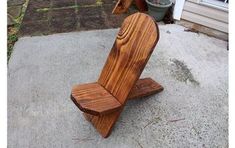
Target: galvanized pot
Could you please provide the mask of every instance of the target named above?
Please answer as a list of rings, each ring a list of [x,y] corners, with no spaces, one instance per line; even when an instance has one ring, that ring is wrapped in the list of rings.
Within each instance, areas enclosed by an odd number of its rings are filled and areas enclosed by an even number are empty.
[[[152,2],[154,1],[152,0],[146,0],[146,2],[148,6],[148,11],[149,15],[150,15],[155,18],[156,21],[161,21],[164,17],[167,11],[172,4],[173,3],[169,0],[159,0],[161,1],[157,4]]]

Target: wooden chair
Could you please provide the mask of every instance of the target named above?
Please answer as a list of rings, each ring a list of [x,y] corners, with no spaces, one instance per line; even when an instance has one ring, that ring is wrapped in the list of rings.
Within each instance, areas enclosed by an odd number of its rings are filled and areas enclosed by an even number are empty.
[[[128,16],[124,21],[118,34],[110,53],[99,78],[97,82],[85,84],[77,85],[72,88],[71,98],[80,110],[84,112],[85,118],[93,124],[93,125],[104,138],[108,137],[113,127],[124,107],[127,100],[148,96],[159,92],[163,90],[162,86],[150,78],[139,79],[140,76],[159,38],[159,31],[157,25],[151,17],[143,13],[135,13],[135,14]]]
[[[131,5],[133,1],[134,0],[118,0],[116,3],[116,4],[113,10],[112,11],[113,14],[119,14],[127,12],[127,11]],[[142,12],[147,11],[147,5],[145,1],[146,0],[135,0],[135,4],[139,10],[140,11]]]

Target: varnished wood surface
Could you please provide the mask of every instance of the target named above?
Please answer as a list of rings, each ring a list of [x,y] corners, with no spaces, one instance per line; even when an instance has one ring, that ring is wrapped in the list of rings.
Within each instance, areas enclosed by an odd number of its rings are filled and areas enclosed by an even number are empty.
[[[111,93],[122,105],[125,105],[129,94],[132,88],[140,76],[154,48],[159,38],[159,33],[158,28],[153,19],[149,16],[145,14],[141,13],[135,13],[125,19],[123,24],[118,34],[105,65],[99,78],[98,83]],[[97,116],[91,116],[86,115],[87,117],[103,137],[108,137],[112,129],[122,110],[122,109],[107,115]]]
[[[130,6],[133,0],[118,0],[112,12],[114,14],[120,14],[126,12]]]
[[[158,29],[155,23],[150,16],[143,13],[135,13],[125,19],[118,34],[114,44],[112,48],[99,78],[98,83],[111,93],[121,104],[124,104],[129,93],[132,88],[138,79],[144,68],[158,40]]]
[[[77,85],[73,87],[71,95],[71,98],[78,108],[82,111],[89,114],[98,116],[108,114],[118,110],[121,108],[121,104],[119,103],[115,97],[114,97],[106,90],[103,87],[97,83],[89,83],[87,84]],[[136,99],[142,97],[148,96],[159,92],[163,90],[163,87],[159,84],[150,78],[145,78],[143,79],[139,79],[131,90],[131,91],[127,99],[129,100],[132,99]]]
[[[127,12],[127,11],[131,5],[133,1],[134,0],[118,0],[112,12],[114,14],[119,14]],[[146,0],[135,0],[135,4],[139,11],[142,12],[143,12],[148,10],[147,5],[145,1]]]
[[[136,82],[135,86],[131,89],[130,94],[128,96],[128,100],[139,99],[137,98],[145,97],[158,93],[162,91],[163,91],[164,88],[161,85],[150,78],[143,78],[145,79],[140,79]]]
[[[109,92],[100,85],[97,83],[89,83],[87,84],[77,85],[73,87],[72,91],[71,98],[73,101],[81,111],[94,115],[102,115],[110,113],[119,109],[120,109],[121,105],[117,100],[116,98],[112,96]]]
[[[145,0],[135,0],[136,7],[137,7],[139,11],[143,12],[148,10],[147,6],[147,2],[146,4]]]

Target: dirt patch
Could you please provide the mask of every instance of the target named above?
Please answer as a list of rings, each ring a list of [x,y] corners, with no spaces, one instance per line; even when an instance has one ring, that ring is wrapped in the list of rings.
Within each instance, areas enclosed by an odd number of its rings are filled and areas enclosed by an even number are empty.
[[[28,4],[29,0],[9,0],[8,2],[8,6],[7,10],[8,12],[7,16],[11,18],[12,21],[10,22],[8,22],[7,31],[7,61],[9,61],[11,54],[13,50],[13,47],[15,43],[18,39],[18,32],[20,28],[24,14],[25,14],[26,8]]]
[[[123,14],[117,15],[111,14],[112,10],[115,6],[116,2],[111,0],[42,0],[30,0],[20,29],[19,36],[25,36],[46,35],[56,33],[69,32],[87,30],[101,29],[116,28],[120,27],[122,22],[127,16],[136,12],[137,11],[134,6],[130,7],[128,12]]]
[[[172,61],[171,66],[172,66],[171,70],[171,74],[178,80],[182,82],[186,82],[184,83],[190,82],[195,85],[200,85],[200,83],[196,80],[195,79],[192,73],[191,74],[191,70],[186,66],[188,65],[185,65],[185,63],[176,59],[171,59],[171,63]]]

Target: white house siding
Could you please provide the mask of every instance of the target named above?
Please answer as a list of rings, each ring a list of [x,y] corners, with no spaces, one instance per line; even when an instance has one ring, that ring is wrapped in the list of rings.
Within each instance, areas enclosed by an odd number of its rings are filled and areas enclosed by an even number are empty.
[[[185,1],[185,2],[181,18],[182,19],[189,21],[206,26],[207,27],[215,29],[223,32],[228,33],[228,11],[203,5],[199,3],[199,0],[187,0],[189,1]]]

